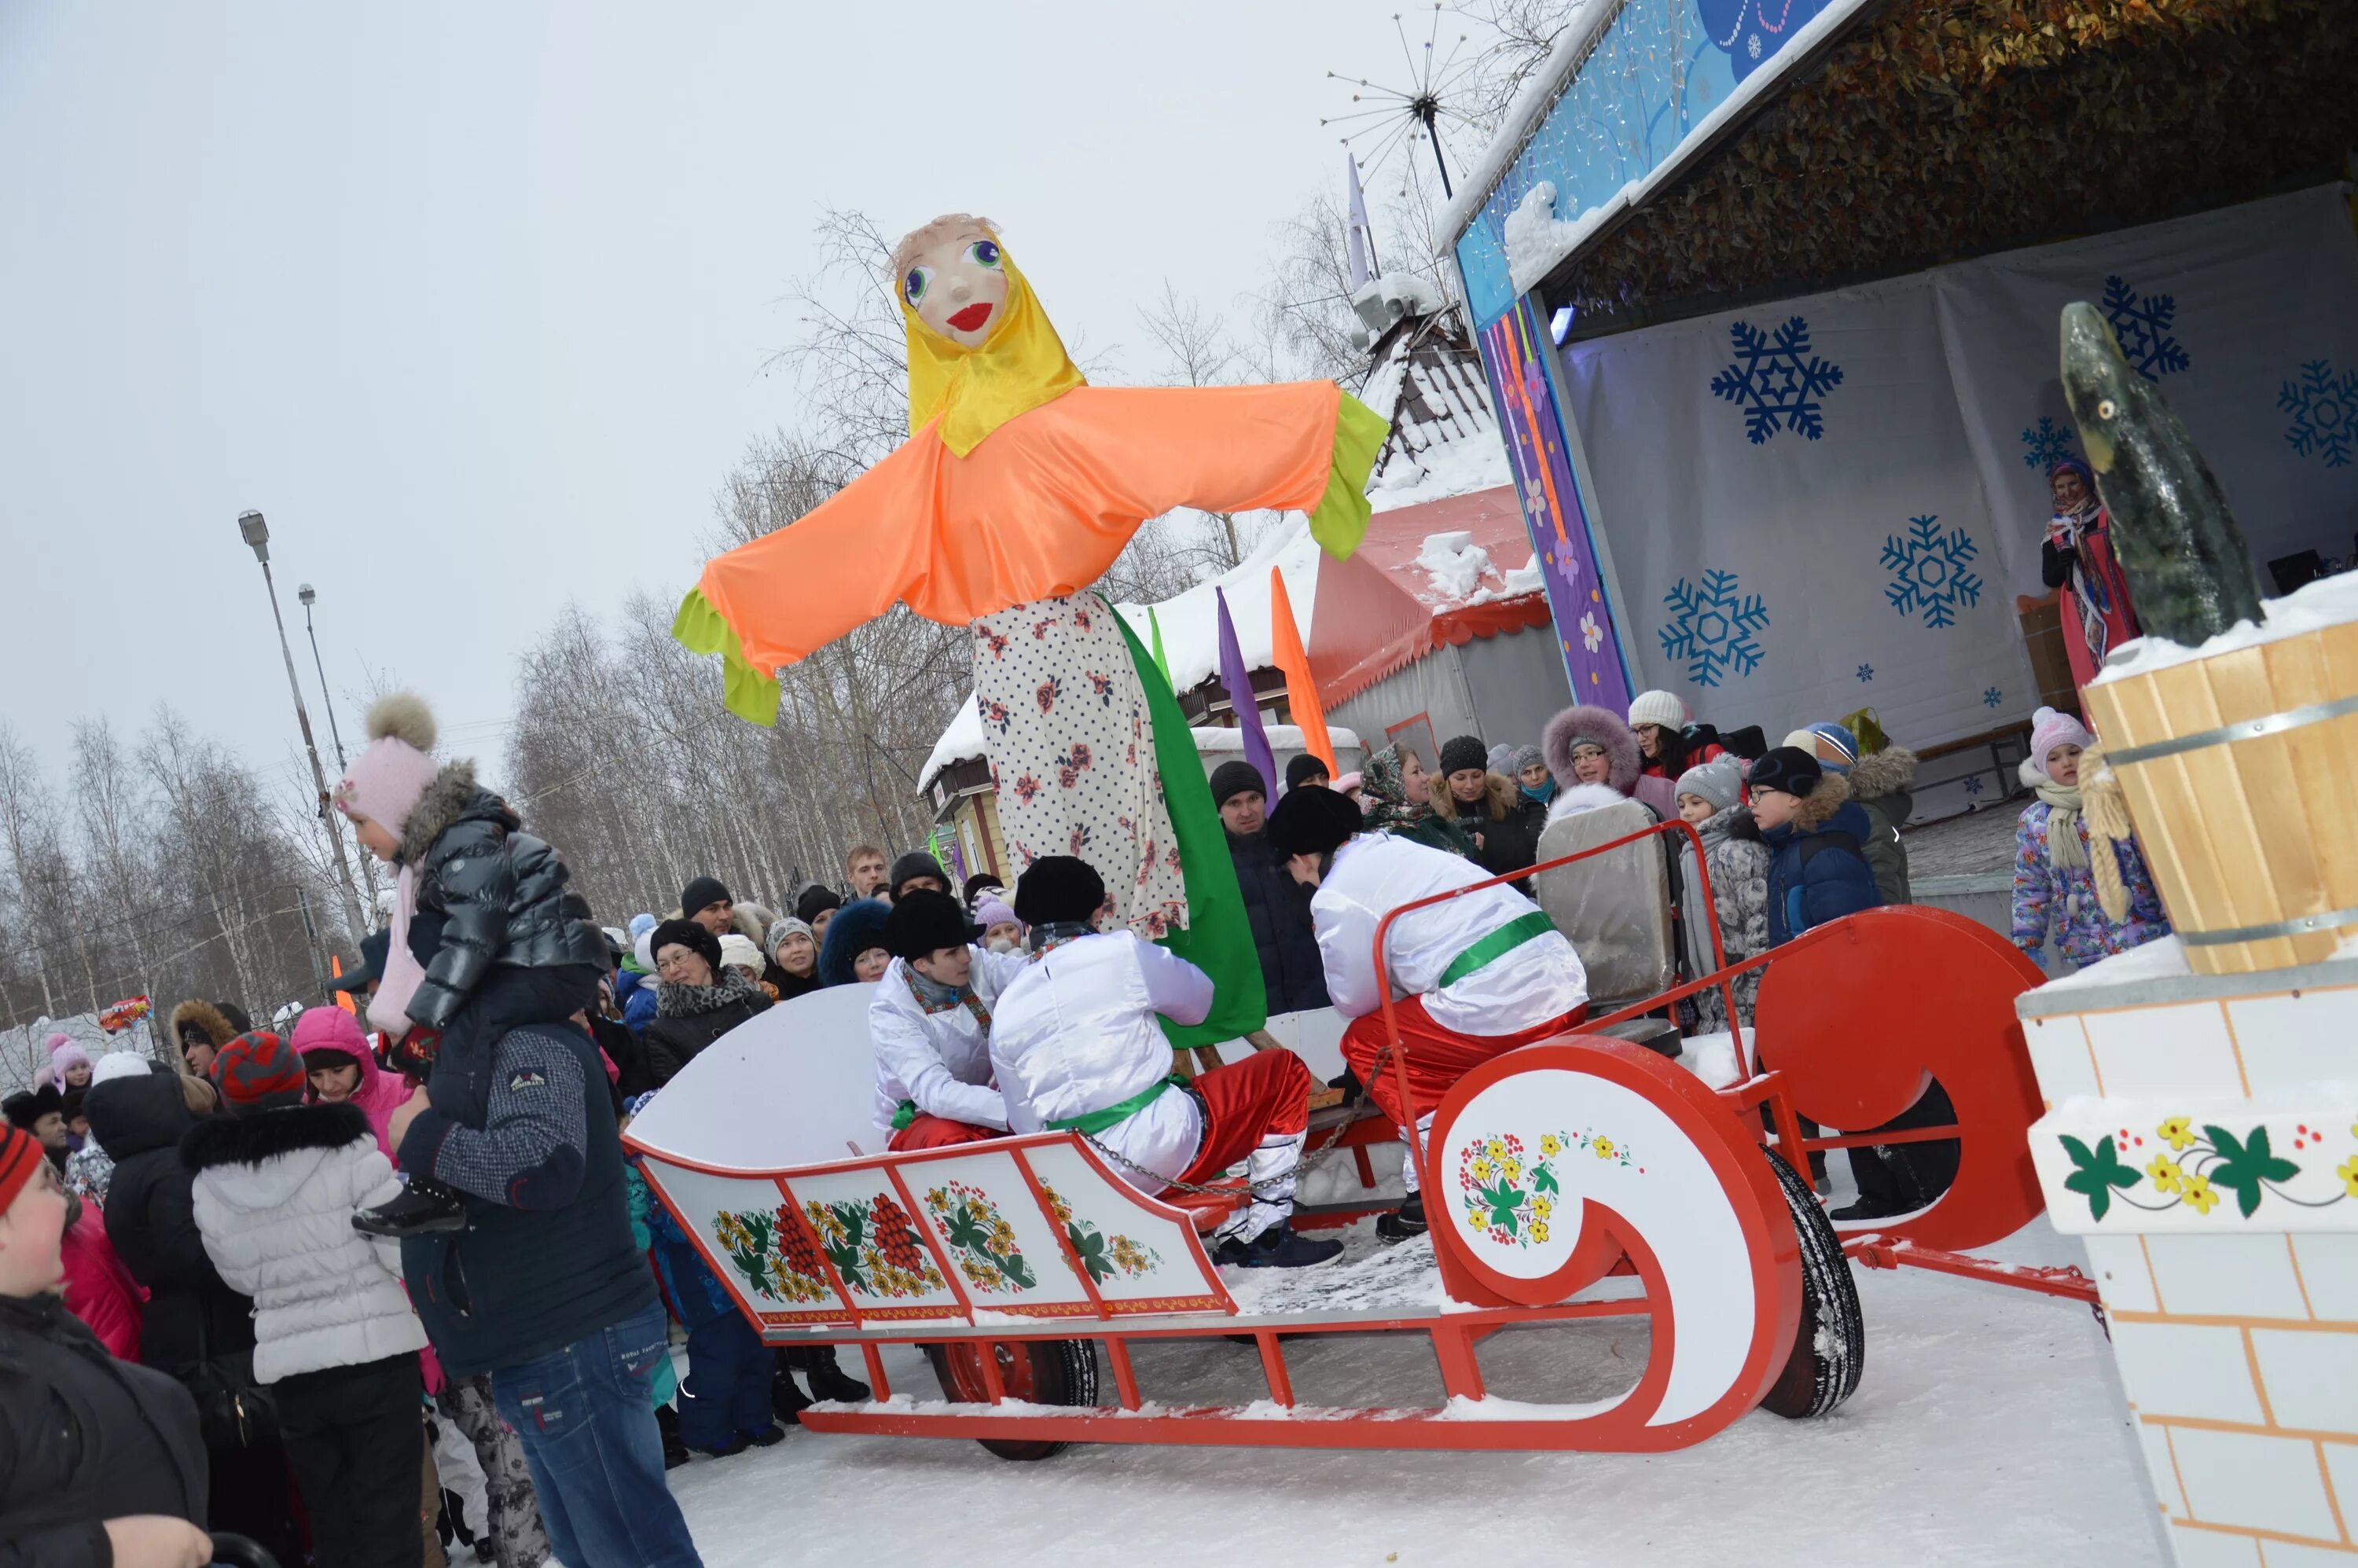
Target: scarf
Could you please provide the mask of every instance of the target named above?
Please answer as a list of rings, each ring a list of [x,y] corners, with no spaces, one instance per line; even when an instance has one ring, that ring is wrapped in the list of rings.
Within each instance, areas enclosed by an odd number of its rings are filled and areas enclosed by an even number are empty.
[[[2051,807],[2046,832],[2050,862],[2060,871],[2089,867],[2087,849],[2081,838],[2082,792],[2076,787],[2067,788],[2048,781],[2036,785],[2037,797]]]
[[[1030,958],[1035,960],[1040,957],[1068,942],[1095,933],[1093,925],[1087,922],[1076,921],[1039,922],[1033,925],[1030,934],[1033,950]]]
[[[1409,801],[1403,781],[1400,750],[1397,745],[1385,748],[1363,765],[1361,780],[1366,827],[1368,831],[1392,830],[1412,827],[1433,814],[1429,801]]]
[[[718,983],[703,986],[660,981],[657,985],[658,1017],[681,1018],[708,1014],[762,993],[754,981],[736,968],[722,968]]]
[[[962,1006],[970,1011],[987,1035],[991,1026],[991,1015],[970,985],[948,986],[921,974],[904,961],[902,972],[922,1011],[929,1016],[952,1011]]]
[[[425,970],[410,950],[408,935],[416,907],[416,867],[406,861],[400,866],[385,962],[376,994],[368,1003],[368,1021],[393,1041],[401,1040],[413,1024],[406,1012],[407,1005],[425,978]]]
[[[1535,787],[1528,784],[1518,784],[1518,789],[1522,797],[1531,802],[1544,806],[1552,802],[1559,788],[1552,776],[1542,785]]]
[[[2074,554],[2069,579],[2082,634],[2095,664],[2101,665],[2108,647],[2114,599],[2104,574],[2089,558],[2090,551],[2107,547],[2108,519],[2093,491],[2093,476],[2079,469],[2090,495],[2074,511],[2055,514],[2049,526]]]

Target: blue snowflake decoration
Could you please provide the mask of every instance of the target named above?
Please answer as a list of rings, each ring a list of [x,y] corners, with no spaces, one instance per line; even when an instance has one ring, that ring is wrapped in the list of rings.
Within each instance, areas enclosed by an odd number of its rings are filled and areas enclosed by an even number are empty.
[[[1872,665],[1868,664],[1861,664],[1856,670],[1856,678],[1863,683],[1871,682],[1874,678],[1874,673]]]
[[[2173,295],[2141,296],[2118,276],[2106,276],[2102,307],[2127,361],[2149,381],[2158,381],[2162,375],[2189,369],[2191,360],[2172,334],[2176,307]]]
[[[1962,782],[1964,792],[1971,797],[1976,797],[1983,792],[1984,784],[1978,773],[1972,773],[1965,776]]]
[[[2336,378],[2330,361],[2319,360],[2304,363],[2299,379],[2283,383],[2278,407],[2292,416],[2285,437],[2300,456],[2319,455],[2329,469],[2350,466],[2353,460],[2353,446],[2358,446],[2358,369]]]
[[[1886,596],[1901,615],[1920,614],[1926,627],[1940,628],[1953,626],[1957,608],[1976,605],[1984,583],[1966,565],[1977,556],[1977,547],[1963,529],[1939,531],[1935,514],[1912,517],[1907,534],[1887,535],[1880,561],[1893,575]]]
[[[2003,694],[1999,688],[1994,686],[1985,689],[1982,698],[1985,707],[1994,708],[1999,706],[2003,699]]]
[[[2027,467],[2042,472],[2050,470],[2056,463],[2077,455],[2071,432],[2057,427],[2051,417],[2042,415],[2035,427],[2025,427],[2020,438],[2026,449],[2024,460]]]
[[[1663,600],[1675,617],[1658,632],[1666,656],[1685,662],[1687,677],[1701,687],[1716,687],[1731,665],[1739,674],[1749,676],[1758,665],[1764,654],[1756,635],[1771,623],[1760,595],[1743,595],[1735,573],[1706,569],[1696,587],[1681,577]]]
[[[1745,321],[1732,322],[1729,330],[1736,360],[1711,381],[1711,390],[1721,399],[1746,406],[1746,431],[1752,444],[1764,444],[1781,426],[1814,440],[1823,438],[1823,396],[1844,379],[1841,368],[1811,352],[1807,321],[1798,314],[1775,329],[1773,338]]]

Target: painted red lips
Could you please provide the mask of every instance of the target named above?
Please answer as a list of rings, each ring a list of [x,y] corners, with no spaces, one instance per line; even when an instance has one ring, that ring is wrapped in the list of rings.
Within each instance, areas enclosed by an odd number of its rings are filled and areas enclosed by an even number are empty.
[[[991,303],[978,301],[947,317],[948,325],[960,331],[968,332],[978,330],[987,321],[993,308]]]

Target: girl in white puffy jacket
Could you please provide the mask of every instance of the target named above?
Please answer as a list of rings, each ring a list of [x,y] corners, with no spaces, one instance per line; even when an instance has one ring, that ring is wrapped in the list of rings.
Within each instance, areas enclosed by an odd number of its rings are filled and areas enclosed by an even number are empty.
[[[217,1055],[211,1074],[230,1115],[202,1121],[185,1137],[181,1159],[194,1170],[194,1214],[206,1251],[227,1283],[254,1302],[254,1379],[274,1396],[281,1434],[313,1527],[318,1568],[416,1568],[423,1554],[418,1500],[424,1485],[419,1351],[427,1340],[400,1283],[398,1243],[354,1230],[353,1213],[390,1200],[400,1189],[362,1109],[350,1103],[303,1104],[306,1067],[289,1041],[257,1031],[231,1041]]]

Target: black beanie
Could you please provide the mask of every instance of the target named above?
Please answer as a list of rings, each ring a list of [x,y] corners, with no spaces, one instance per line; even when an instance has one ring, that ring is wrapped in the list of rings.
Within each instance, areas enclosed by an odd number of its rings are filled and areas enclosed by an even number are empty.
[[[1754,789],[1768,788],[1806,799],[1814,791],[1823,776],[1820,762],[1809,752],[1796,747],[1779,747],[1768,752],[1754,763],[1747,783]]]
[[[1360,809],[1347,796],[1326,786],[1304,785],[1289,791],[1270,817],[1267,833],[1272,849],[1280,858],[1299,854],[1324,854],[1339,847],[1363,827]]]
[[[946,889],[950,876],[937,860],[927,851],[916,850],[903,854],[892,862],[886,886],[890,894],[897,900],[904,884],[914,878],[932,877],[941,881]]]
[[[1209,785],[1216,808],[1233,796],[1249,791],[1267,795],[1267,784],[1257,767],[1243,760],[1229,760],[1219,764],[1210,775]]]
[[[940,949],[964,946],[979,934],[956,899],[948,894],[927,889],[914,889],[895,902],[883,928],[883,946],[894,957],[909,961],[925,957]]]
[[[1444,776],[1461,771],[1475,769],[1487,769],[1487,750],[1480,738],[1471,735],[1462,735],[1447,741],[1440,748],[1438,772]]]
[[[815,884],[805,889],[796,901],[794,911],[795,916],[807,924],[813,923],[819,914],[841,908],[843,901],[834,891],[823,885]]]
[[[988,890],[1002,889],[1005,885],[1000,877],[989,872],[979,872],[967,877],[959,891],[961,901],[970,910],[976,906],[980,894]]]
[[[685,946],[703,957],[718,976],[721,957],[719,939],[698,923],[686,918],[674,918],[660,923],[649,935],[649,957],[659,964],[661,952],[668,946]]]
[[[683,917],[691,917],[714,903],[726,901],[734,903],[730,892],[717,879],[709,876],[699,876],[691,880],[683,890],[680,904],[680,913]]]
[[[1020,876],[1013,907],[1018,918],[1028,925],[1059,922],[1087,922],[1092,919],[1108,897],[1100,874],[1086,861],[1071,856],[1046,856],[1033,862]]]
[[[1285,768],[1285,784],[1288,791],[1302,786],[1304,782],[1312,777],[1331,778],[1331,773],[1325,760],[1312,753],[1304,752],[1291,759]]]

